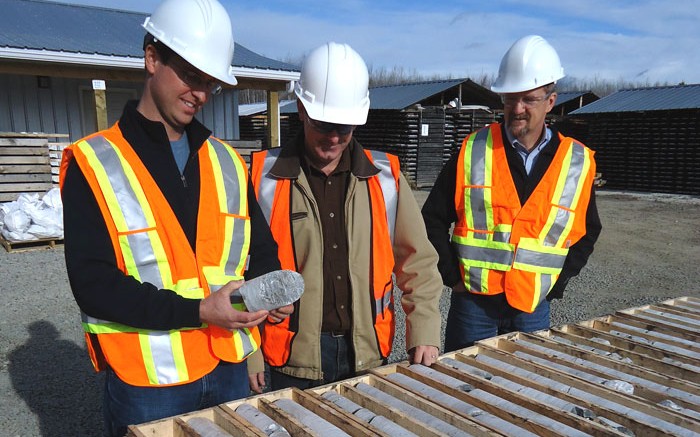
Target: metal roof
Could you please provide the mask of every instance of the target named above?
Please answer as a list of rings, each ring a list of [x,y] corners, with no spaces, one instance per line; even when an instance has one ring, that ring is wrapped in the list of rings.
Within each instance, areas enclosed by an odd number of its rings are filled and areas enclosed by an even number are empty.
[[[142,43],[145,32],[141,26],[148,15],[144,13],[98,7],[36,0],[0,0],[0,58],[29,59],[33,56],[45,61],[81,63],[90,64],[94,58],[116,58],[111,65],[129,67],[142,66],[143,51]],[[233,62],[234,67],[292,72],[299,72],[299,67],[261,56],[241,45],[236,43]]]
[[[449,80],[440,80],[374,87],[369,88],[371,110],[403,110],[459,85],[463,85],[462,97],[465,102],[469,99],[477,100],[479,104],[489,103],[493,104],[498,98],[496,94],[468,79],[453,79]],[[296,105],[290,104],[280,108],[282,113],[297,113]]]
[[[571,92],[567,91],[568,92],[557,92],[557,96],[556,105],[560,105],[579,98],[591,92],[589,91],[575,91]]]
[[[700,109],[700,83],[691,85],[685,85],[629,89],[621,90],[571,112],[570,115],[618,112],[626,112],[685,109]]]
[[[445,80],[413,83],[387,86],[382,86],[370,88],[370,109],[392,109],[397,110],[404,109],[425,99],[440,93],[458,85],[468,79],[455,79],[453,80]]]

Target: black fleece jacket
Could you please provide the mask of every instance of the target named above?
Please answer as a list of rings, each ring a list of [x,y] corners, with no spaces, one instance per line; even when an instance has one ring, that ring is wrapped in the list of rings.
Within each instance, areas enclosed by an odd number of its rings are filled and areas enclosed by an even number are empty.
[[[438,177],[422,209],[422,213],[430,240],[438,252],[439,258],[438,267],[443,279],[444,284],[451,287],[462,281],[456,252],[450,241],[450,229],[457,219],[454,203],[456,184],[456,173],[458,156],[456,153],[445,165]],[[547,296],[549,300],[562,298],[564,290],[570,278],[577,275],[587,262],[602,228],[595,201],[594,187],[590,187],[592,191],[586,214],[586,233],[578,242],[571,246],[561,273],[553,288]],[[522,159],[513,147],[506,145],[505,150],[512,178],[518,194],[521,205],[525,204],[549,167],[560,144],[559,133],[553,128],[552,138],[541,151],[536,162],[528,176]],[[504,130],[501,137],[507,138]]]
[[[143,329],[166,330],[199,326],[199,300],[180,297],[172,290],[158,289],[150,283],[142,283],[120,271],[117,267],[115,255],[106,225],[94,196],[77,163],[73,159],[67,170],[62,190],[64,213],[65,255],[68,276],[75,299],[82,311],[91,316]],[[148,120],[136,110],[136,100],[127,104],[119,121],[119,125],[124,137],[132,146],[160,188],[174,212],[194,252],[195,248],[200,184],[197,150],[212,133],[195,119],[186,127],[190,148],[190,154],[182,176],[177,167],[164,126],[160,123]],[[255,197],[253,189],[249,184],[248,191],[249,211],[251,219],[251,237],[249,268],[245,276],[249,279],[280,268],[277,256],[277,246]]]

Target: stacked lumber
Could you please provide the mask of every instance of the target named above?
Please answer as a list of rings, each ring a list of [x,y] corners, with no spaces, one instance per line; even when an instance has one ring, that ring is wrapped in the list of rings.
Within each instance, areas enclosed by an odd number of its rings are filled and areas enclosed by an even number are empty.
[[[325,436],[352,435],[375,436],[513,435],[522,436],[642,436],[657,435],[698,436],[700,428],[700,299],[684,297],[646,306],[619,311],[612,315],[531,334],[519,332],[484,340],[469,348],[443,355],[430,367],[401,363],[377,368],[363,376],[308,390],[287,389],[248,398],[180,416],[129,427],[129,436]]]
[[[53,187],[52,171],[52,159],[49,148],[49,138],[64,138],[68,135],[57,134],[0,132],[0,202],[4,202],[16,200],[20,194],[37,192],[44,193]]]

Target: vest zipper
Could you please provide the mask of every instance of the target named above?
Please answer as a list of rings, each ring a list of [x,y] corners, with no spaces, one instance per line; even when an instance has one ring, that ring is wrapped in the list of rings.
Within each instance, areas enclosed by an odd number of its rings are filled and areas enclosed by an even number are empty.
[[[188,186],[185,176],[182,173],[181,176],[181,180],[184,188],[187,188]]]

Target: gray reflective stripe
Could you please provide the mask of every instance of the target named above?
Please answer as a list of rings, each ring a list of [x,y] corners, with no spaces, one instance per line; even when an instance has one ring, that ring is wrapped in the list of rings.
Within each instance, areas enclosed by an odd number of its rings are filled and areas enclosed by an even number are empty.
[[[486,155],[488,148],[488,139],[490,128],[480,130],[476,133],[470,149],[469,166],[471,169],[469,184],[474,186],[483,187],[486,185]],[[486,199],[484,193],[486,188],[468,188],[469,200],[474,229],[479,230],[489,230],[486,211],[491,207],[486,204]]]
[[[251,341],[250,336],[250,331],[247,329],[238,329],[237,332],[239,339],[240,337],[242,348],[242,356],[247,356],[253,353],[256,348]]]
[[[550,268],[561,269],[563,266],[566,258],[566,254],[561,255],[546,253],[525,249],[521,247],[517,247],[515,255],[515,263],[523,264],[541,268]]]
[[[264,160],[262,173],[258,193],[258,202],[269,225],[271,217],[272,205],[274,200],[274,196],[277,183],[277,180],[271,177],[268,177],[269,172],[279,156],[281,148],[275,148],[267,150]]]
[[[584,177],[583,171],[585,163],[585,148],[580,144],[573,142],[571,160],[560,199],[552,199],[552,205],[560,205],[571,210],[582,177]],[[570,211],[559,208],[556,214],[556,217],[546,235],[543,242],[544,246],[555,246],[565,230],[570,218]]]
[[[539,274],[540,278],[540,292],[539,294],[538,305],[544,300],[546,299],[546,296],[553,286],[553,275],[547,274]]]
[[[454,245],[458,253],[460,258],[470,261],[478,261],[486,263],[495,263],[510,266],[513,260],[513,251],[495,248],[488,248],[477,246],[467,245],[454,242]]]
[[[244,301],[242,295],[241,295],[239,290],[235,290],[230,296],[230,300],[232,304],[244,304]]]
[[[142,210],[141,206],[128,178],[125,173],[121,162],[116,151],[110,142],[103,136],[95,136],[85,141],[93,148],[97,158],[104,168],[107,174],[112,189],[129,228],[128,230],[137,230],[149,227],[148,222]],[[117,231],[123,232],[127,230],[121,229]]]
[[[395,178],[392,172],[390,162],[386,153],[375,151],[370,151],[374,165],[381,170],[377,175],[382,191],[391,241],[394,242],[394,234],[397,214],[398,200],[398,192]]]
[[[482,278],[484,273],[484,269],[479,267],[468,267],[469,284],[470,288],[468,291],[485,292],[482,289]]]
[[[506,243],[510,241],[511,232],[494,231],[493,236],[493,241]]]
[[[139,279],[143,282],[147,282],[152,284],[159,289],[164,288],[162,277],[154,251],[152,249],[152,243],[149,232],[139,232],[141,233],[130,234],[126,236],[134,258],[136,262],[136,267],[139,273]]]
[[[125,172],[123,165],[111,143],[104,136],[95,136],[85,141],[91,146],[104,169],[128,229],[118,229],[118,232],[137,231],[150,228],[148,221],[134,190]],[[127,236],[138,274],[141,282],[148,282],[159,288],[163,288],[162,276],[157,263],[150,234],[146,232],[136,232]]]
[[[158,384],[168,384],[180,382],[172,346],[172,342],[168,331],[159,331],[157,332],[151,332],[146,335],[151,352],[155,369]]]
[[[227,203],[227,213],[232,214],[242,215],[240,209],[240,190],[238,170],[233,159],[235,159],[230,153],[227,146],[210,136],[209,141],[217,156],[222,172],[222,178],[224,182],[224,187]]]
[[[393,290],[387,290],[384,294],[380,299],[375,299],[374,303],[375,305],[375,315],[379,315],[383,314],[386,309],[391,305],[391,298]]]
[[[247,216],[246,211],[241,211],[240,184],[239,178],[244,177],[238,173],[238,169],[235,164],[234,158],[227,149],[227,146],[215,139],[210,137],[209,141],[217,156],[222,172],[222,179],[224,183],[224,190],[226,197],[226,203],[227,211],[222,212],[240,216]],[[233,233],[226,264],[224,268],[224,273],[231,276],[235,276],[236,272],[245,243],[246,232],[245,231],[245,219],[233,217]],[[247,186],[243,188],[247,191]]]
[[[551,247],[555,247],[565,229],[571,215],[570,211],[557,207],[553,205],[552,207],[557,209],[556,213],[556,217],[553,222],[543,241],[542,245]]]

